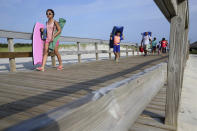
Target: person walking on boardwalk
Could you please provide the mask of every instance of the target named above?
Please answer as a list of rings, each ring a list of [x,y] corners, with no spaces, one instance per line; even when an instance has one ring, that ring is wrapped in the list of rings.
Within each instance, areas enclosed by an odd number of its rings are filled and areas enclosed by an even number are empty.
[[[53,42],[54,38],[58,36],[61,32],[61,28],[58,22],[54,20],[54,16],[55,14],[53,10],[52,9],[48,9],[46,12],[46,13],[48,20],[46,24],[47,32],[47,36],[44,46],[43,60],[42,65],[41,67],[35,68],[39,71],[44,71],[45,66],[47,59],[49,50],[49,46],[50,42]],[[61,57],[58,50],[59,42],[60,41],[57,41],[54,51],[54,52],[57,57],[59,62],[59,66],[57,68],[58,70],[62,70],[63,69],[63,65],[62,62]]]
[[[157,44],[156,38],[155,36],[152,42],[152,53],[153,55],[157,52],[156,51],[157,46],[156,48]]]
[[[144,54],[145,52],[144,56],[147,56],[148,48],[150,43],[152,43],[151,36],[148,35],[148,32],[146,32],[145,35],[143,35],[141,43],[141,45],[144,49]]]
[[[121,40],[125,39],[124,38],[123,34],[121,38],[121,32],[119,31],[118,30],[115,34],[114,39],[114,43],[113,50],[115,57],[115,61],[118,62],[119,61],[120,53],[120,44]],[[113,39],[111,35],[110,39],[112,40]]]
[[[162,54],[161,53],[161,41],[159,41],[157,45],[158,55]]]
[[[166,53],[167,49],[168,42],[166,42],[168,41],[164,39],[166,38],[162,38],[161,45],[162,49],[162,53]]]

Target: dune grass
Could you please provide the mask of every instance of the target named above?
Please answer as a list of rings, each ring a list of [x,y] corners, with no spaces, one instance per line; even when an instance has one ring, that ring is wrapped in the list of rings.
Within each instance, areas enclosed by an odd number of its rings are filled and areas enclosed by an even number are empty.
[[[15,45],[14,50],[16,52],[32,52],[32,45],[30,44],[15,44],[14,47]],[[60,43],[59,48],[77,48],[77,45],[75,44],[61,44]],[[7,44],[0,44],[0,52],[8,52],[8,49]],[[81,46],[80,44],[81,48],[85,48],[89,45],[93,45],[91,44],[81,44]],[[136,47],[134,46],[129,46],[128,49],[134,49],[135,51]],[[122,47],[126,48],[125,44],[124,46],[123,44]]]
[[[15,47],[14,50],[16,52],[32,52],[32,47]],[[8,48],[0,48],[0,52],[8,52]]]
[[[197,54],[197,50],[196,49],[192,49],[192,51],[190,51],[190,54]]]

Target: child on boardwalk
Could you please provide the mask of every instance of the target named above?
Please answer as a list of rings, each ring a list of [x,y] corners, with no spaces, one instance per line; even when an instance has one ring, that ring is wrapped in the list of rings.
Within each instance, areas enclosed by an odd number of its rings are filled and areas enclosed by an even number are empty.
[[[168,44],[167,39],[166,41],[164,37],[161,42],[162,52],[162,53],[166,53],[167,51],[167,46]]]
[[[157,43],[156,38],[155,36],[152,42],[152,54],[154,55],[156,53],[156,49]]]
[[[45,66],[48,55],[50,41],[51,43],[57,35],[58,36],[61,32],[61,28],[58,22],[54,20],[54,16],[55,14],[53,10],[52,9],[48,9],[46,12],[46,13],[48,20],[46,25],[47,27],[47,36],[44,46],[44,52],[42,66],[37,68],[35,68],[39,71],[44,71]],[[58,51],[59,42],[59,40],[56,44],[54,52],[57,57],[59,62],[59,66],[57,68],[58,70],[62,70],[63,68],[61,57]],[[57,29],[57,33],[56,31]]]
[[[117,31],[114,37],[114,43],[113,50],[115,57],[115,61],[118,62],[119,61],[120,53],[120,44],[121,40],[125,39],[124,38],[123,34],[121,38],[121,32],[119,31]],[[111,39],[112,41],[112,36]]]

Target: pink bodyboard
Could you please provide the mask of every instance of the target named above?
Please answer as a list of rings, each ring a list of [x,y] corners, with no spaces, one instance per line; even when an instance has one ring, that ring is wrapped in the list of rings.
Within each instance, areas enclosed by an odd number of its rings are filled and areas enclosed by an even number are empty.
[[[33,33],[33,64],[35,65],[42,64],[43,54],[44,41],[41,39],[41,35],[40,28],[44,28],[44,25],[40,23],[37,22],[35,25]]]

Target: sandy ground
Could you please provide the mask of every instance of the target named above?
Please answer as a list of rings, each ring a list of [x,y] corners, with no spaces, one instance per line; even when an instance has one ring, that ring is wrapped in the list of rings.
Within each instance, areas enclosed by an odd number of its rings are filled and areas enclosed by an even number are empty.
[[[40,65],[34,66],[33,63],[32,58],[17,58],[15,59],[16,63],[16,70],[19,71],[31,71],[35,69],[35,68]],[[77,55],[62,55],[62,58],[63,64],[73,64],[78,62],[78,58]],[[9,70],[9,59],[0,59],[0,72],[8,72]],[[86,62],[95,61],[95,54],[85,54],[81,56],[82,60],[82,62]],[[81,50],[95,50],[95,46],[93,45],[89,45],[84,47],[81,47],[80,51]],[[62,51],[75,51],[77,50],[76,47],[71,47],[69,48],[63,48],[59,50],[61,54]],[[99,54],[99,60],[109,59],[109,57],[108,53],[104,53],[106,54]],[[99,45],[98,48],[98,50],[108,50],[109,47],[106,45]],[[47,60],[46,66],[50,67],[51,65],[51,59],[49,56]],[[126,53],[121,53],[121,57],[125,57],[126,55]],[[58,66],[58,62],[56,57],[56,63]],[[121,50],[126,50],[126,49],[122,47]],[[130,57],[132,54],[132,52],[129,52]],[[136,51],[135,54],[136,55],[137,55]],[[113,53],[112,56],[113,57],[114,57]]]
[[[197,131],[197,55],[190,55],[190,57],[187,63],[187,65],[185,71],[183,85],[181,100],[180,111],[178,117],[178,131]]]

